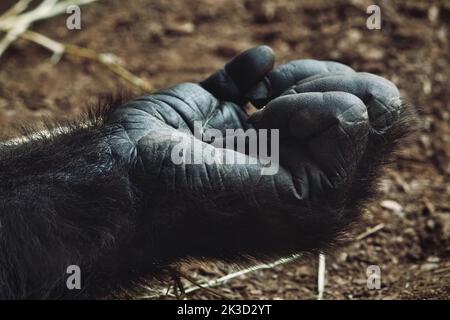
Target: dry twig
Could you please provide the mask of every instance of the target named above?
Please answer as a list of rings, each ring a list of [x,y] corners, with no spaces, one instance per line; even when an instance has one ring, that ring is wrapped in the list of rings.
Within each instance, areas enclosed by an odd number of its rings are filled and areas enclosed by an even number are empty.
[[[105,66],[112,72],[133,85],[147,92],[153,91],[153,87],[148,81],[133,74],[120,64],[118,57],[111,53],[100,53],[88,48],[84,48],[74,45],[61,43],[39,33],[28,30],[34,22],[52,17],[65,12],[68,6],[73,5],[84,5],[98,0],[43,0],[41,4],[36,8],[30,11],[24,12],[27,8],[30,0],[21,0],[0,17],[0,30],[5,31],[6,35],[0,42],[0,57],[16,39],[20,37],[41,45],[53,53],[51,60],[56,64],[64,54],[75,57],[97,62]]]
[[[240,276],[260,270],[271,269],[277,266],[282,265],[298,260],[301,256],[301,254],[296,254],[289,257],[280,259],[268,264],[261,264],[244,269],[224,276],[219,278],[210,280],[205,282],[196,281],[195,280],[196,284],[191,286],[185,287],[184,291],[186,295],[195,291],[218,286],[226,283],[230,280]],[[175,293],[172,289],[168,292],[165,290],[160,290],[154,294],[145,295],[138,298],[143,299],[153,299],[158,298],[164,295],[175,297]],[[217,291],[214,291],[216,295],[217,295]]]
[[[325,261],[325,255],[321,253],[322,254],[319,254],[318,276],[318,295],[317,299],[322,301],[324,293],[325,289],[325,274],[326,270]]]
[[[386,226],[382,223],[379,224],[373,227],[368,229],[364,232],[356,237],[355,239],[358,241],[362,240],[375,233],[383,229]]]
[[[70,44],[61,43],[43,35],[32,31],[27,31],[22,34],[23,38],[36,43],[53,52],[52,59],[55,62],[59,61],[64,54],[74,57],[76,57],[92,61],[102,64],[115,74],[137,87],[147,92],[150,92],[154,90],[153,86],[146,80],[135,75],[122,66],[119,61],[120,59],[115,55],[111,53],[99,53],[91,49],[85,48]]]

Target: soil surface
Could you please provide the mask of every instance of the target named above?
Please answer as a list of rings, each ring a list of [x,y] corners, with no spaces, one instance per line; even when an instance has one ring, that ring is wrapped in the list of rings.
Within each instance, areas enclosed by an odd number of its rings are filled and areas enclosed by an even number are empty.
[[[65,15],[37,23],[32,29],[56,40],[117,55],[128,70],[150,82],[156,89],[184,81],[198,81],[221,66],[240,51],[259,44],[271,45],[276,53],[279,63],[294,59],[308,58],[338,60],[358,70],[379,74],[393,81],[411,103],[421,108],[421,130],[412,142],[407,144],[383,178],[378,199],[372,203],[362,222],[353,229],[348,240],[332,254],[326,256],[326,285],[324,297],[328,299],[448,299],[450,295],[450,123],[449,64],[450,1],[381,1],[382,30],[366,29],[366,7],[379,1],[354,0],[350,1],[295,1],[175,0],[123,1],[116,0],[99,2],[82,7],[82,30],[67,30]],[[78,58],[64,57],[56,64],[51,63],[48,50],[21,38],[0,59],[0,128],[5,137],[13,135],[16,127],[24,122],[33,124],[48,120],[71,119],[98,95],[125,89],[137,95],[142,94],[142,90],[123,80],[98,63]],[[217,298],[216,292],[229,298],[270,299],[317,299],[317,263],[314,257],[251,273],[231,280],[215,288],[216,293],[200,289],[187,295],[194,299]],[[221,263],[194,263],[183,268],[196,281],[218,278],[236,269]],[[378,265],[381,271],[381,289],[367,288],[367,267]],[[1,1],[0,12],[10,5],[12,1]]]

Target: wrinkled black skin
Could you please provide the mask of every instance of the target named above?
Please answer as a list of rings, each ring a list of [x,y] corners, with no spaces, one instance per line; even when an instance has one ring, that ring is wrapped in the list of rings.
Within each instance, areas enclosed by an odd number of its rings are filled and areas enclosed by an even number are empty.
[[[358,218],[365,203],[373,196],[379,171],[400,140],[411,128],[411,112],[400,103],[398,91],[392,83],[374,75],[358,73],[340,63],[298,60],[273,69],[274,58],[270,48],[262,46],[243,53],[200,84],[186,83],[125,103],[118,101],[106,104],[86,120],[69,126],[68,132],[33,138],[28,142],[3,146],[0,155],[0,298],[21,299],[98,298],[121,288],[131,288],[143,278],[162,274],[169,264],[188,258],[216,258],[240,262],[325,249]],[[279,128],[281,137],[280,170],[276,175],[264,176],[260,174],[261,165],[175,165],[168,156],[175,142],[169,138],[175,130],[191,135],[194,120],[206,122],[205,127],[218,129]],[[66,267],[75,264],[82,269],[82,290],[67,290],[66,285]],[[267,106],[249,118],[242,107],[250,100],[257,106]]]

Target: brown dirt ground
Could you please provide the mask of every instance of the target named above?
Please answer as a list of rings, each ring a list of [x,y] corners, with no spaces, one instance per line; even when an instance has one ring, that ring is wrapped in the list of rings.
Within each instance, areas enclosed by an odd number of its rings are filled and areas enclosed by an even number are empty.
[[[405,97],[422,109],[422,129],[416,137],[395,160],[391,170],[386,173],[380,188],[380,199],[373,202],[361,223],[351,232],[349,241],[332,256],[327,256],[327,282],[325,299],[388,299],[433,298],[448,299],[450,295],[450,146],[449,42],[450,3],[446,1],[289,1],[185,0],[122,1],[117,0],[95,3],[82,8],[82,31],[66,30],[64,15],[36,24],[33,29],[54,39],[118,55],[129,70],[148,80],[157,88],[184,81],[197,81],[221,66],[227,60],[240,51],[258,44],[268,44],[274,48],[279,62],[303,58],[329,59],[341,61],[358,70],[376,73],[389,78],[399,86]],[[74,58],[63,58],[56,66],[49,61],[49,51],[21,39],[0,59],[0,126],[4,136],[12,135],[16,126],[24,121],[34,123],[47,119],[71,119],[96,95],[126,88],[137,95],[143,92],[120,79],[98,64]],[[316,266],[310,259],[296,262],[235,279],[215,289],[230,298],[268,299],[314,299],[316,295]],[[209,263],[185,267],[195,279],[213,278],[231,271],[230,266]],[[366,28],[366,7],[374,2],[382,7],[382,31],[371,31]],[[366,268],[373,264],[381,266],[382,287],[379,291],[366,288]],[[366,230],[383,223],[384,228],[360,240],[355,239]],[[200,290],[188,296],[195,299],[214,298],[210,293]],[[12,2],[1,1],[0,13]]]

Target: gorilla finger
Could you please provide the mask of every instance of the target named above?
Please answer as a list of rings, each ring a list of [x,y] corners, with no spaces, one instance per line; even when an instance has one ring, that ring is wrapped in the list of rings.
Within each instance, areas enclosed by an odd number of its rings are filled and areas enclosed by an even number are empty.
[[[302,158],[307,159],[306,163],[310,163],[314,167],[320,168],[320,170],[308,170],[308,179],[314,180],[314,185],[321,186],[320,189],[324,189],[326,185],[334,188],[351,178],[366,150],[370,126],[366,106],[357,96],[344,92],[331,92],[319,93],[304,93],[279,97],[270,102],[264,109],[251,116],[250,118],[255,128],[280,129],[281,144],[289,151],[284,153],[290,155],[300,152]],[[296,172],[304,172],[296,169],[301,163],[296,163],[300,157],[282,156],[281,163]],[[320,174],[322,171],[325,175]]]
[[[248,90],[261,80],[273,67],[275,59],[274,54],[271,48],[267,46],[259,46],[243,52],[226,64],[223,69],[217,71],[199,84],[217,98],[217,99],[236,103],[241,105],[247,102],[245,96]]]
[[[303,60],[295,60],[279,66],[267,74],[267,76],[255,86],[252,89],[247,95],[247,97],[255,106],[259,108],[265,105],[272,99],[282,94],[286,90],[300,81],[315,75],[333,72],[351,73],[355,71],[347,66],[337,62],[329,61],[321,61],[309,59],[305,59]]]
[[[251,115],[248,121],[257,129],[280,129],[280,137],[290,137],[301,140],[306,141],[335,125],[342,126],[350,135],[352,126],[357,123],[365,123],[368,129],[369,127],[367,109],[363,102],[356,96],[352,94],[344,92],[309,92],[282,96],[273,100],[263,109]]]
[[[330,74],[307,79],[301,82],[284,93],[284,95],[311,92],[318,92],[341,91],[350,93],[360,98],[367,106],[370,122],[374,130],[381,132],[390,127],[399,117],[402,105],[399,92],[396,86],[390,81],[378,76],[368,73],[363,73],[345,74],[339,73],[337,74]]]

